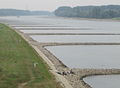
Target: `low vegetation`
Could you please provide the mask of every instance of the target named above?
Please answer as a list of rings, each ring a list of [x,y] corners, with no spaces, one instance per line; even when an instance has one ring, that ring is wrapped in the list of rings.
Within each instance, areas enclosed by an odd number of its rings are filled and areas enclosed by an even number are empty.
[[[7,26],[3,24],[0,24],[0,88],[61,88],[61,86],[55,80],[54,76],[49,72],[49,68],[48,67],[44,62],[42,59],[28,43],[24,40],[23,40],[21,36],[19,35],[13,30]],[[36,64],[36,66],[33,65]]]

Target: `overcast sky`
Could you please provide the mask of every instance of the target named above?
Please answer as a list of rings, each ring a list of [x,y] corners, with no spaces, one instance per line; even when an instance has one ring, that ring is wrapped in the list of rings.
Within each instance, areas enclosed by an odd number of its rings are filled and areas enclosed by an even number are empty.
[[[0,8],[10,8],[21,9],[36,10],[47,10],[52,11],[56,9],[57,7],[62,6],[73,6],[71,7],[76,6],[91,5],[100,5],[115,4],[120,5],[120,0],[0,0]]]

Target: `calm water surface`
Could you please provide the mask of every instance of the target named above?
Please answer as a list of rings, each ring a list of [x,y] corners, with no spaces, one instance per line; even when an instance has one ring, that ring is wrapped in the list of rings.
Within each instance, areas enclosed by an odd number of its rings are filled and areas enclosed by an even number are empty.
[[[85,30],[84,28],[83,30],[75,30],[74,28],[73,30],[71,29],[71,30],[54,30],[55,29],[51,30],[52,28],[49,28],[50,30],[43,30],[42,28],[40,28],[41,30],[35,30],[36,28],[32,28],[32,30],[27,30],[27,29],[26,30],[21,30],[22,32],[24,32],[24,33],[120,33],[120,31],[118,31],[116,30],[114,31],[113,30],[112,31],[110,30],[110,31],[107,30],[107,31],[106,30]],[[44,29],[46,29],[44,28]],[[59,27],[58,27],[59,28]]]
[[[102,46],[96,45],[97,46],[91,45],[92,46],[86,45],[87,46],[81,45],[77,45],[79,46],[56,46],[52,47],[54,46],[46,47],[46,48],[56,56],[62,61],[69,67],[74,68],[120,68],[120,46],[118,45],[112,45],[114,46],[106,45],[100,45]]]
[[[91,85],[92,88],[120,88],[120,75],[109,75],[107,76],[93,76],[84,78],[84,81],[90,85]]]
[[[111,35],[32,35],[31,37],[35,40],[39,42],[62,42],[69,43],[67,42],[71,43],[72,41],[72,43],[79,42],[83,43],[86,42],[99,42],[104,43],[108,42],[106,43],[110,42],[108,43],[113,42],[120,43],[120,35],[113,35],[115,36]]]
[[[4,23],[7,23],[11,25],[39,25],[43,26],[41,25],[52,26],[50,25],[55,26],[63,26],[74,27],[89,28],[100,30],[120,30],[120,22],[105,21],[101,21],[97,20],[98,21],[90,20],[92,21],[88,20],[72,19],[59,17],[55,17],[41,16],[21,16],[20,18],[13,16],[9,17],[0,17],[0,21]]]

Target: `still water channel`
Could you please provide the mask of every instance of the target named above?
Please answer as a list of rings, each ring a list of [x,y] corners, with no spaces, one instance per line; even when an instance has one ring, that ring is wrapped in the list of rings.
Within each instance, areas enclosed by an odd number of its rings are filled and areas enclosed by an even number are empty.
[[[72,43],[70,42],[74,43],[78,42],[83,43],[90,42],[94,42],[107,43],[105,42],[109,43],[113,42],[111,43],[120,43],[120,35],[113,35],[115,36],[111,35],[32,35],[31,37],[35,40],[39,42],[60,42],[69,43],[67,42]]]

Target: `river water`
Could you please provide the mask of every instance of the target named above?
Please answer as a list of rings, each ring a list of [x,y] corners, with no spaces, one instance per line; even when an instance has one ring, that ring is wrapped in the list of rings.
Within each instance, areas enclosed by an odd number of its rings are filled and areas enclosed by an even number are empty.
[[[54,28],[52,28],[48,30],[44,30],[48,28],[38,28],[36,31],[35,28],[31,28],[31,31],[30,29],[29,31],[30,28],[27,28],[28,30],[21,30],[22,32],[27,33],[82,33],[80,34],[85,33],[93,34],[94,32],[94,34],[97,33],[113,33],[117,34],[120,33],[120,31],[114,30],[107,31],[109,30],[105,31],[107,30],[91,30],[93,29],[89,30],[84,30],[86,29],[81,30],[77,29],[79,30],[75,29],[77,30],[73,29],[75,30],[51,30]],[[60,27],[56,28],[57,29]],[[23,28],[25,29],[25,27]]]
[[[105,69],[106,68],[120,68],[120,46],[118,45],[99,45],[101,46],[97,45],[80,45],[76,46],[57,46],[45,47],[49,50],[56,56],[65,63],[68,67],[73,68],[93,68],[98,69],[96,68],[101,68]]]
[[[88,84],[89,82],[89,86],[90,84],[92,88],[120,88],[120,75],[107,75],[109,76],[105,75],[107,76],[93,76],[85,78],[84,77],[84,82],[85,80]]]
[[[96,42],[105,43],[120,43],[120,35],[32,35],[31,37],[35,40],[41,42],[55,42],[62,43],[60,42],[65,43],[77,43],[75,42],[79,43],[77,42],[82,43]]]
[[[18,17],[11,16],[9,17],[0,17],[0,22],[8,24],[12,26],[17,26],[16,29],[26,29],[26,30],[22,30],[22,32],[29,33],[120,33],[120,22],[111,21],[87,20],[73,19],[75,18],[69,19],[71,18],[52,17],[44,16],[22,16],[18,18]],[[120,46],[118,45],[105,45],[97,46],[99,45],[93,46],[87,46],[81,45],[83,46],[64,46],[46,47],[49,50],[56,56],[65,64],[69,67],[74,68],[120,68]],[[69,35],[65,36],[56,36],[58,35],[52,36],[40,36],[40,37],[37,35],[31,37],[37,37],[36,40],[40,42],[48,42],[46,41],[53,42],[99,42],[120,42],[120,38],[119,35],[106,35],[108,36],[103,35],[101,36],[95,35],[77,36],[79,35],[74,36]],[[113,76],[98,76],[88,77],[84,79],[87,83],[88,83],[94,88],[120,88],[120,76],[116,75],[111,75]],[[29,26],[27,27],[22,27],[24,26]],[[30,27],[30,26],[34,26],[35,27]],[[27,30],[29,29],[31,29],[32,30]],[[70,30],[72,31],[67,31]],[[59,28],[59,32],[58,30]]]
[[[20,18],[16,17],[12,17],[13,16],[9,17],[0,17],[0,21],[11,24],[12,25],[37,25],[41,26],[39,25],[43,26],[44,25],[49,26],[53,25],[51,26],[60,26],[65,27],[63,26],[74,27],[89,28],[99,30],[120,30],[120,22],[106,21],[100,21],[90,20],[92,21],[88,20],[84,20],[74,19],[66,18],[56,17],[52,17],[42,16],[44,17],[38,16],[21,16]]]

